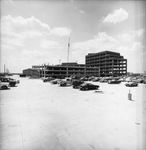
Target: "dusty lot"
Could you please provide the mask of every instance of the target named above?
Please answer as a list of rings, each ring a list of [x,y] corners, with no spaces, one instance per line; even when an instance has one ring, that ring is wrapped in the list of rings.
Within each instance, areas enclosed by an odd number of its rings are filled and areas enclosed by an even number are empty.
[[[39,79],[20,78],[15,76],[20,82],[17,87],[14,87],[9,90],[0,91],[0,95],[1,101],[0,105],[1,107],[0,112],[1,120],[0,148],[2,150],[93,150],[91,149],[100,150],[144,150],[145,140],[145,113],[146,107],[145,102],[145,93],[146,85],[140,83],[138,87],[128,88],[122,83],[118,85],[110,85],[106,83],[95,83],[100,85],[100,89],[104,93],[95,92],[95,90],[87,91],[80,91],[71,87],[60,87],[57,85],[53,85],[49,83],[44,83]],[[132,101],[128,100],[128,94],[130,88],[132,96]]]

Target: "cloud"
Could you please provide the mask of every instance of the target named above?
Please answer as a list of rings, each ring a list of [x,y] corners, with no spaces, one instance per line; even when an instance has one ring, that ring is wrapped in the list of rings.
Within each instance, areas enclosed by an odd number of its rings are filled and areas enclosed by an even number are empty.
[[[20,16],[16,17],[13,17],[10,15],[6,16],[4,16],[2,17],[1,26],[2,36],[4,35],[11,36],[19,38],[32,38],[37,36],[39,37],[54,34],[58,36],[66,36],[70,34],[71,33],[71,29],[69,29],[66,27],[59,27],[51,29],[49,25],[45,23],[42,22],[38,19],[33,16],[29,18],[24,18]]]
[[[17,34],[17,33],[21,34],[21,36],[25,37],[25,36],[29,37],[28,36],[32,37],[33,36],[38,36],[36,35],[40,36],[44,33],[50,33],[50,28],[47,24],[43,23],[39,20],[37,19],[33,16],[29,18],[24,18],[20,16],[16,17],[13,17],[10,15],[6,16],[3,16],[2,19],[2,30],[3,34],[11,34],[12,32]]]
[[[56,46],[57,43],[54,41],[44,41],[41,39],[46,39],[50,37],[51,35],[62,36],[67,36],[71,34],[71,29],[69,29],[66,27],[59,27],[51,29],[48,24],[45,23],[41,21],[33,16],[29,18],[24,18],[20,16],[14,17],[13,17],[10,15],[6,16],[3,16],[1,20],[1,41],[2,45],[9,45],[6,47],[8,47],[11,49],[19,46],[19,47],[21,46],[22,47],[26,45],[26,44],[31,47],[34,46],[35,48],[37,47],[44,48]],[[5,50],[6,46],[4,47],[0,47]]]
[[[81,9],[76,6],[73,8],[78,12],[82,14],[85,14],[85,11]]]
[[[131,50],[137,53],[140,52],[142,52],[143,48],[143,44],[142,46],[141,42],[134,42],[132,46],[131,45]]]
[[[144,66],[146,62],[145,56],[146,56],[145,48],[142,44],[141,42],[133,42],[132,44],[125,46],[120,46],[116,48],[116,51],[121,53],[120,54],[124,56],[125,59],[126,57],[127,61],[127,67],[129,72],[134,72],[136,73],[141,72],[141,74],[144,70]]]
[[[128,17],[128,12],[122,8],[118,9],[113,11],[115,12],[110,13],[104,18],[103,23],[114,23],[115,24],[123,21],[127,19]]]
[[[38,50],[28,50],[24,49],[21,53],[23,55],[28,56],[26,57],[32,56],[30,57],[35,57],[39,56],[39,57],[44,55],[44,53]]]
[[[99,32],[94,38],[87,41],[76,43],[72,45],[71,50],[71,56],[70,56],[72,60],[77,60],[79,64],[80,63],[85,63],[85,56],[89,53],[95,53],[106,50],[118,52],[128,60],[128,71],[135,72],[143,72],[144,64],[146,62],[144,58],[145,58],[146,54],[144,55],[145,48],[142,43],[135,38],[135,37],[139,37],[142,35],[143,31],[141,28],[140,30],[132,31],[131,31],[128,33],[124,33],[120,35],[111,36],[104,32]],[[130,40],[125,43],[121,42],[121,38],[125,39],[123,40],[128,40],[128,39]]]
[[[124,33],[118,36],[121,40],[126,41],[130,41],[132,37],[133,38],[134,37],[130,34],[128,33]]]
[[[48,40],[46,39],[42,39],[40,45],[41,48],[55,48],[59,46],[59,44],[55,41]]]
[[[90,50],[95,49],[105,49],[105,47],[109,48],[113,46],[112,45],[118,42],[116,39],[108,35],[104,32],[99,32],[97,36],[96,36],[92,39],[84,42],[76,43],[73,45],[73,48],[76,49],[92,49]]]
[[[138,29],[140,30],[131,31],[124,33],[121,34],[117,36],[118,38],[125,42],[128,42],[134,40],[136,38],[142,38],[145,31],[143,30],[145,29]]]
[[[53,28],[51,31],[51,35],[52,34],[60,36],[69,36],[71,33],[71,29],[70,29],[66,27],[55,27],[57,28]]]
[[[28,18],[24,18],[20,16],[16,17],[13,17],[10,15],[6,16],[3,16],[1,22],[1,31],[2,43],[4,43],[10,45],[11,47],[20,46],[24,46],[25,40],[27,39],[39,37],[42,37],[49,34],[50,32],[50,28],[47,24],[43,23],[39,20],[32,16],[33,17]]]
[[[56,42],[56,36],[62,37],[63,36],[67,36],[71,34],[71,29],[70,29],[66,27],[59,27],[55,28],[55,27],[51,29],[49,25],[34,17],[34,16],[27,18],[22,17],[20,16],[14,17],[10,15],[6,16],[1,17],[1,49],[2,59],[1,63],[6,65],[14,69],[19,70],[19,69],[24,67],[23,63],[28,65],[29,63],[31,66],[33,62],[35,64],[39,63],[43,63],[45,60],[46,62],[49,60],[55,61],[57,59],[56,57],[52,57],[53,53],[55,53],[55,56],[60,55],[64,49],[64,45],[60,45],[60,43]],[[16,64],[20,64],[19,68],[15,68]],[[14,60],[14,61],[18,63],[12,63],[10,62]]]
[[[98,35],[94,36],[94,38],[90,40],[84,42],[74,43],[72,46],[72,51],[71,49],[72,56],[76,61],[76,59],[80,60],[81,55],[83,59],[82,60],[82,64],[83,62],[85,54],[86,56],[89,53],[94,53],[99,52],[103,50],[111,50],[111,49],[113,50],[118,43],[118,42],[114,37],[110,36],[104,32],[99,32]]]
[[[14,3],[14,1],[10,0],[1,0],[7,3]]]
[[[2,37],[1,39],[1,43],[4,44],[5,44],[12,47],[19,46],[23,46],[23,42],[22,38],[17,38],[13,37],[13,38],[6,37]]]
[[[144,29],[140,29],[138,30],[137,30],[133,33],[138,37],[143,36],[143,35],[145,31]]]
[[[83,14],[86,12],[82,10],[81,11],[80,9],[80,13]]]

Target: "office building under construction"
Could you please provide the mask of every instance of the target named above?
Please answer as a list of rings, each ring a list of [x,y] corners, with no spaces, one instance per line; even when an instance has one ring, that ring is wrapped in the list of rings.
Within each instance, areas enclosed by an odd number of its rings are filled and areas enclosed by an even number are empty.
[[[87,55],[85,57],[86,66],[89,67],[99,67],[100,69],[100,71],[99,72],[101,77],[115,76],[119,76],[126,75],[127,73],[127,59],[124,59],[124,57],[120,55],[120,53],[108,51],[102,51],[104,52],[94,53],[90,53]]]

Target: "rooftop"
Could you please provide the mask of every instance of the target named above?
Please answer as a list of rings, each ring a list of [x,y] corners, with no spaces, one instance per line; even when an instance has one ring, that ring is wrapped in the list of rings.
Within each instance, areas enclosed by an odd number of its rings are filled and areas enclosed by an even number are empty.
[[[111,51],[101,51],[103,52],[93,53],[88,53],[88,55],[92,55],[105,53],[113,54],[120,55],[120,53]]]

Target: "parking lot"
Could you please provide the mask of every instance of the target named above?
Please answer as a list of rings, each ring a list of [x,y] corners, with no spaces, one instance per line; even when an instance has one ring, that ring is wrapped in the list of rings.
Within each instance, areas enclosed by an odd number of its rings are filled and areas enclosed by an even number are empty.
[[[146,111],[145,102],[145,93],[146,85],[140,83],[138,87],[126,87],[124,82],[120,84],[111,84],[95,82],[93,83],[100,86],[99,90],[81,91],[78,89],[73,89],[72,86],[64,87],[60,87],[57,85],[53,85],[48,82],[44,83],[41,79],[37,79],[21,78],[17,76],[13,76],[21,82],[15,87],[13,87],[9,90],[0,91],[1,102],[0,104],[1,108],[0,137],[0,149],[3,150],[93,150],[91,149],[100,150],[143,150],[145,142],[145,109]],[[128,100],[129,89],[132,96],[132,100]]]

